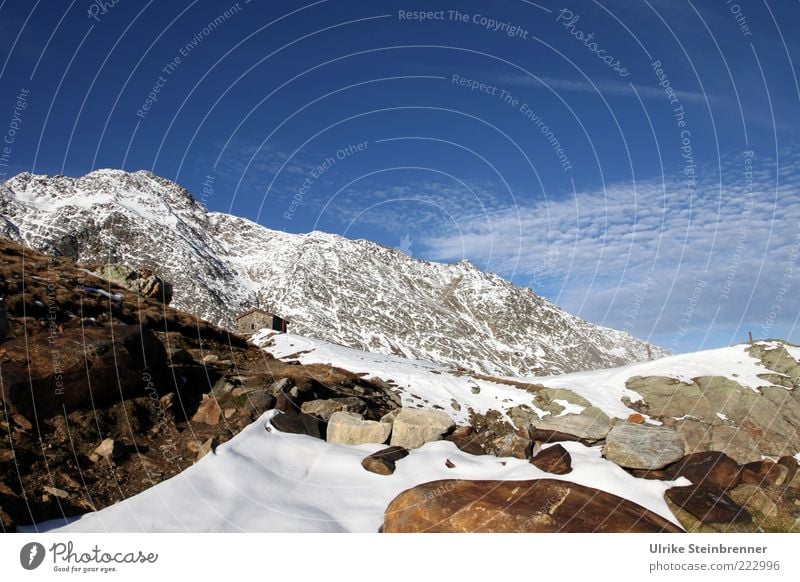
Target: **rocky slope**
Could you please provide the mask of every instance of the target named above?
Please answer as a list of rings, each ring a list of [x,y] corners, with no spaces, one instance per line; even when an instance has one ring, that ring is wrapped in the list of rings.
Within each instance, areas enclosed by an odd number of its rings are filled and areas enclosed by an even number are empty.
[[[56,518],[65,519],[117,503],[185,470],[274,406],[288,408],[291,398],[358,397],[366,413],[380,416],[397,405],[385,386],[326,365],[292,365],[275,360],[259,349],[213,325],[90,275],[96,264],[75,265],[70,259],[49,257],[0,238],[0,305],[6,326],[0,342],[0,532]]]
[[[601,368],[661,357],[664,351],[621,332],[596,326],[564,312],[546,300],[495,275],[483,273],[469,263],[441,264],[413,259],[400,252],[369,242],[316,232],[297,236],[269,230],[248,220],[206,210],[178,185],[149,173],[100,170],[78,179],[22,174],[0,185],[0,234],[41,250],[55,251],[73,259],[150,267],[175,285],[174,305],[226,328],[235,314],[257,303],[289,319],[292,332],[365,350],[436,361],[487,374],[542,375]]]

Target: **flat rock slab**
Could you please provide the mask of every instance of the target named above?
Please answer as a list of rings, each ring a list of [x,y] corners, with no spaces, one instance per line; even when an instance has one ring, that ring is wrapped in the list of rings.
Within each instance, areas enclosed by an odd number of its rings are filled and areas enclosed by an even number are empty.
[[[568,435],[572,435],[578,440],[596,441],[604,439],[611,429],[611,425],[610,420],[600,415],[578,414],[566,414],[561,416],[546,416],[542,419],[533,423],[534,430],[542,432],[547,431],[553,433],[562,433]]]
[[[483,533],[571,532],[576,533],[599,532],[682,532],[679,527],[656,514],[632,502],[603,491],[565,481],[542,479],[525,481],[493,481],[441,480],[419,485],[400,494],[390,503],[385,512],[384,532],[391,533],[409,532],[454,533],[478,532]]]
[[[614,426],[608,433],[604,447],[604,453],[605,457],[620,466],[631,469],[641,469],[654,470],[662,468],[681,459],[684,455],[684,444],[680,436],[672,429],[665,427],[649,425],[640,425],[628,423],[621,423]]]

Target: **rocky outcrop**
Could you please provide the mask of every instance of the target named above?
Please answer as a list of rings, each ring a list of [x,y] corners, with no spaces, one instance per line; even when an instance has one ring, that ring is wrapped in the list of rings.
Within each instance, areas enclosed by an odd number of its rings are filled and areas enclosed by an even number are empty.
[[[688,452],[719,451],[725,453],[740,464],[758,460],[763,456],[778,457],[800,453],[800,434],[795,430],[800,423],[800,402],[792,388],[800,374],[800,365],[790,357],[783,346],[777,343],[771,348],[755,343],[749,350],[752,356],[761,358],[771,372],[760,376],[765,377],[764,385],[757,390],[745,387],[730,379],[719,376],[704,376],[695,378],[689,383],[665,377],[633,377],[626,384],[627,388],[641,395],[643,400],[630,403],[635,408],[674,427],[682,437]],[[770,382],[779,383],[784,386],[770,386]]]
[[[667,520],[634,503],[603,491],[565,481],[543,479],[527,481],[484,481],[442,480],[419,485],[400,494],[389,504],[385,512],[384,532],[391,533],[411,532],[415,533],[520,532],[678,532],[683,531]]]
[[[377,444],[385,443],[392,429],[391,425],[377,421],[365,420],[361,414],[347,412],[335,412],[329,418],[327,433],[327,442],[348,445],[356,445],[372,443]]]
[[[70,411],[81,407],[102,405],[136,393],[146,385],[145,368],[166,366],[166,352],[161,342],[152,332],[137,325],[115,325],[108,327],[90,327],[56,330],[23,339],[10,340],[0,346],[3,399],[24,414],[46,416],[64,410]]]
[[[173,285],[160,277],[151,270],[143,268],[136,271],[117,264],[105,264],[96,272],[99,276],[115,284],[135,292],[144,297],[148,297],[166,305],[171,303],[173,295]]]
[[[610,430],[607,436],[603,450],[604,456],[608,459],[623,467],[634,469],[660,469],[684,457],[684,447],[683,442],[674,430],[664,427],[649,425],[640,425],[628,423],[619,423]]]
[[[395,418],[392,429],[391,445],[403,447],[407,449],[416,449],[429,442],[440,440],[455,424],[445,412],[434,410],[419,410],[402,408]]]

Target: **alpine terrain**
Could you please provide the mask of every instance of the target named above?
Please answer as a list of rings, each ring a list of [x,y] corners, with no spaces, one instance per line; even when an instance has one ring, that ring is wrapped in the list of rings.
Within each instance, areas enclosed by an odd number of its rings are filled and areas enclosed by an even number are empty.
[[[274,231],[243,218],[208,210],[179,185],[145,171],[98,170],[80,178],[21,174],[0,185],[0,236],[46,252],[82,261],[151,269],[174,285],[174,306],[228,329],[237,313],[258,305],[288,319],[293,333],[372,352],[430,360],[480,373],[499,375],[544,375],[611,367],[665,356],[664,350],[618,331],[594,325],[567,313],[526,288],[517,287],[497,275],[482,272],[468,262],[445,264],[419,260],[375,243],[316,232],[300,235]]]

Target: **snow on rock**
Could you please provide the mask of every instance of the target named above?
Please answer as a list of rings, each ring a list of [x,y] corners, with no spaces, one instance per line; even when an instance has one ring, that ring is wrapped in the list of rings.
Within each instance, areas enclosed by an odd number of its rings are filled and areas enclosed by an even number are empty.
[[[749,344],[740,344],[729,347],[672,356],[653,361],[628,365],[623,367],[554,376],[536,377],[519,377],[520,380],[539,383],[549,387],[568,388],[602,408],[592,400],[591,396],[603,392],[613,399],[620,399],[623,395],[633,399],[639,398],[636,393],[625,388],[626,380],[636,376],[659,376],[671,378],[688,383],[694,378],[704,376],[722,376],[746,387],[756,390],[760,387],[774,385],[768,381],[757,376],[769,371],[759,360],[748,353]]]
[[[471,374],[429,361],[407,359],[402,357],[365,352],[326,342],[290,334],[279,334],[270,330],[263,330],[253,337],[254,342],[279,359],[296,359],[304,364],[325,363],[392,382],[401,396],[404,407],[419,408],[441,407],[459,424],[469,423],[469,410],[482,414],[494,409],[506,415],[509,409],[521,405],[531,407],[541,419],[550,413],[536,407],[533,400],[537,386],[567,389],[583,398],[612,418],[625,419],[636,411],[623,404],[623,397],[632,402],[642,400],[641,395],[625,387],[627,380],[636,376],[663,376],[689,383],[694,378],[701,376],[723,376],[755,391],[762,386],[773,386],[770,382],[757,376],[769,370],[756,358],[747,353],[748,344],[670,357],[617,368],[543,377],[536,376],[504,378]],[[581,406],[557,399],[564,409],[560,414],[579,414],[584,410]],[[662,424],[657,420],[646,418],[649,424]]]
[[[589,448],[577,443],[561,443],[572,457],[573,472],[562,476],[543,472],[525,460],[469,455],[458,450],[453,443],[442,441],[429,443],[398,462],[393,475],[379,475],[363,470],[362,458],[380,449],[383,445],[344,446],[331,444],[307,436],[265,431],[265,425],[275,412],[271,410],[231,440],[182,473],[142,493],[98,512],[87,514],[70,523],[58,520],[37,525],[37,530],[71,533],[96,532],[377,532],[383,522],[383,512],[391,500],[401,492],[421,483],[442,479],[523,480],[540,478],[561,479],[600,489],[630,500],[676,523],[663,498],[663,492],[671,486],[687,484],[685,479],[674,482],[638,479],[601,457],[599,448]],[[454,467],[446,467],[447,459]]]

